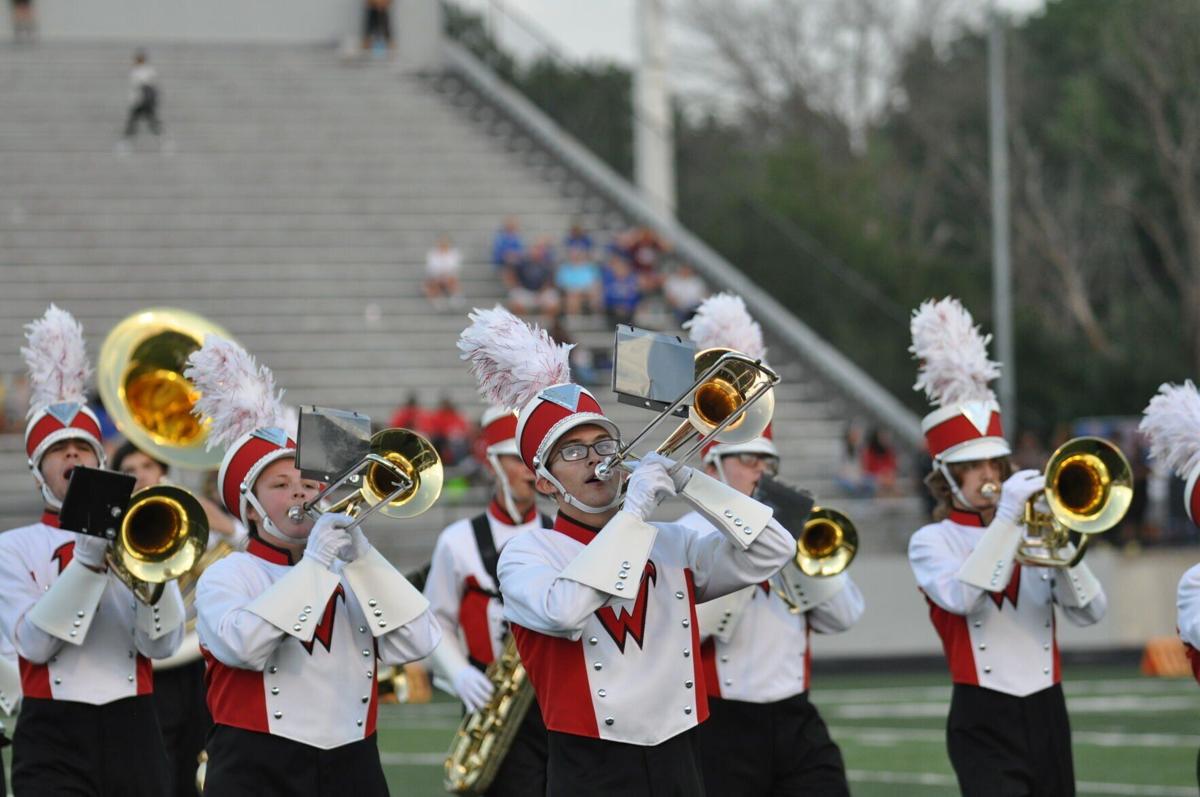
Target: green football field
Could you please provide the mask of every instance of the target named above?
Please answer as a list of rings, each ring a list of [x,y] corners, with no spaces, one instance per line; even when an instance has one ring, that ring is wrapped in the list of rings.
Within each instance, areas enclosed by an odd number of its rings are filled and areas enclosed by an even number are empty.
[[[1191,680],[1144,679],[1131,669],[1068,667],[1065,672],[1080,797],[1096,795],[1196,797],[1196,754],[1200,746],[1200,688]],[[944,722],[950,695],[946,677],[940,671],[926,674],[818,676],[813,697],[844,752],[854,794],[864,797],[950,796],[958,792],[944,749]],[[385,769],[395,797],[430,797],[443,794],[441,773],[444,754],[460,715],[459,705],[442,696],[428,705],[381,706],[379,721],[380,743]]]

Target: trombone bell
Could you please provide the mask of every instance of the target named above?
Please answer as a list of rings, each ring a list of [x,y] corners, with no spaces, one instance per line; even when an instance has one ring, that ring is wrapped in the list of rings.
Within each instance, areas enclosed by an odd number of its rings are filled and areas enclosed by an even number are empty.
[[[844,571],[855,558],[858,547],[858,534],[853,522],[843,513],[834,509],[814,507],[797,540],[797,550],[794,560],[795,565],[808,576],[825,577],[836,575]]]
[[[379,510],[380,514],[394,518],[416,517],[430,508],[440,495],[444,476],[440,457],[430,442],[420,435],[405,429],[385,429],[372,437],[371,452],[385,460],[391,469],[377,462],[371,462],[364,477],[361,492],[364,500],[371,507],[385,500],[402,487],[406,488]],[[396,472],[403,475],[403,480],[397,478]]]
[[[135,493],[125,513],[113,547],[113,555],[119,571],[124,571],[137,580],[148,583],[162,583],[187,573],[206,549],[209,529],[207,517],[198,501],[188,491],[169,485],[156,485]]]
[[[743,409],[749,397],[762,387],[772,383],[762,369],[744,361],[733,360],[727,362],[712,376],[695,390],[689,410],[689,421],[694,429],[702,435],[707,435],[732,415],[741,411],[740,415],[715,437],[719,442],[732,444],[748,442],[762,435],[771,421],[774,410],[774,389],[768,387],[758,400]],[[698,378],[715,365],[721,357],[734,352],[725,348],[711,348],[699,352],[695,358],[695,369]]]

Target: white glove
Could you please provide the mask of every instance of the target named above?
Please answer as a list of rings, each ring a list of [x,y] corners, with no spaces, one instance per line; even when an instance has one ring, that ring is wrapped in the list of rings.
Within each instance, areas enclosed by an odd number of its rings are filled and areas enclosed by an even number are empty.
[[[106,564],[106,557],[109,547],[109,541],[104,537],[76,533],[73,557],[82,564],[94,569],[103,569]]]
[[[349,541],[338,553],[338,557],[348,563],[364,557],[370,553],[372,546],[365,536],[361,526],[357,526],[348,532]]]
[[[468,712],[476,712],[485,705],[490,698],[494,690],[493,685],[488,677],[473,666],[469,665],[460,669],[453,677],[453,689],[463,702]]]
[[[668,496],[676,494],[675,484],[668,472],[670,460],[658,454],[652,453],[641,459],[629,479],[623,509],[641,520],[645,521],[661,501]]]
[[[996,518],[1015,524],[1019,523],[1023,517],[1025,505],[1031,497],[1043,491],[1045,484],[1044,475],[1031,469],[1019,471],[1008,478],[1002,486],[1000,499],[997,506]]]
[[[344,528],[354,521],[350,516],[343,514],[325,513],[318,518],[309,535],[303,556],[311,558],[326,568],[332,570],[334,561],[342,550],[351,544],[351,535]]]

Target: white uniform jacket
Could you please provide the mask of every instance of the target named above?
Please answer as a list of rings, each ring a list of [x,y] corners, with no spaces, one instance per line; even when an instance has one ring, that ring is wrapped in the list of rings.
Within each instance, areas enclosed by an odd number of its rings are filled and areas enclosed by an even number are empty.
[[[72,701],[100,705],[154,691],[150,659],[168,657],[178,648],[183,634],[182,624],[156,634],[152,629],[158,613],[139,602],[117,577],[109,572],[96,602],[81,601],[72,630],[57,637],[32,622],[29,614],[71,564],[77,534],[56,528],[57,516],[47,513],[41,522],[0,534],[0,633],[13,643],[19,658],[21,689],[25,697]],[[184,611],[178,588],[173,582],[167,586],[157,608],[181,619]]]
[[[824,579],[809,578],[789,563],[779,575],[698,607],[702,661],[708,696],[754,703],[776,702],[804,692],[809,688],[811,665],[810,633],[838,633],[848,630],[862,617],[865,605],[861,592],[846,574]],[[819,602],[808,610],[793,612],[776,590],[786,589],[781,582],[785,577],[809,583],[826,593]],[[710,522],[696,511],[679,518],[677,522],[704,534],[721,534]]]
[[[1000,592],[989,592],[959,581],[955,575],[970,555],[986,530],[979,514],[954,510],[948,519],[922,527],[910,539],[909,558],[918,586],[929,604],[931,620],[942,641],[953,682],[979,686],[1018,697],[1029,695],[1061,682],[1054,604],[1058,603],[1068,620],[1082,626],[1098,622],[1106,612],[1107,600],[1102,590],[1086,605],[1076,606],[1070,598],[1067,574],[1062,569],[1017,565],[1008,584]]]
[[[774,575],[790,557],[795,541],[772,520],[745,551],[719,535],[703,536],[681,524],[645,524],[622,510],[602,529],[590,528],[559,514],[553,530],[532,530],[511,541],[501,555],[499,570],[505,611],[549,730],[645,746],[656,745],[692,728],[709,715],[700,658],[695,602],[724,595]],[[628,559],[612,563],[614,593],[573,580],[569,567],[593,541],[603,538],[610,527],[653,532],[653,544],[629,552]]]
[[[8,715],[14,714],[19,704],[21,694],[20,671],[17,653],[7,637],[0,633],[0,713]],[[4,726],[0,724],[0,732]]]
[[[445,528],[437,539],[424,591],[443,632],[442,645],[453,645],[468,659],[482,666],[490,664],[501,651],[507,633],[502,604],[496,597],[499,588],[485,569],[472,526],[472,519],[468,518],[456,522]],[[542,519],[535,508],[530,510],[521,524],[514,525],[506,512],[493,500],[486,513],[496,550],[501,552],[509,541],[523,532],[542,528]]]
[[[1177,627],[1179,635],[1183,642],[1196,680],[1200,683],[1200,565],[1195,565],[1186,572],[1179,582],[1177,593]]]
[[[376,677],[377,659],[396,666],[429,655],[440,638],[440,630],[419,593],[395,574],[420,603],[414,606],[412,597],[379,592],[361,606],[342,563],[337,561],[334,574],[307,559],[297,566],[312,569],[316,586],[304,595],[286,596],[292,606],[286,618],[266,619],[257,600],[294,569],[290,553],[252,536],[246,551],[233,553],[210,566],[200,578],[196,596],[197,630],[206,663],[207,700],[214,723],[275,735],[324,750],[365,739],[375,732],[377,701]],[[382,563],[382,557],[372,550],[371,557]],[[380,630],[390,617],[395,620]]]

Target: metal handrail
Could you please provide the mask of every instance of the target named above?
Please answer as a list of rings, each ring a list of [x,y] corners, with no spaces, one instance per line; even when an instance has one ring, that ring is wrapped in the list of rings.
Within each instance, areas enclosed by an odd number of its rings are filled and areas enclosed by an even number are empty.
[[[444,43],[446,64],[476,91],[523,128],[535,140],[638,224],[654,228],[673,243],[674,248],[715,286],[738,293],[759,322],[791,348],[808,365],[875,420],[893,431],[899,441],[913,449],[924,448],[919,418],[866,373],[690,231],[673,216],[655,210],[630,183],[564,131],[553,120],[460,45],[447,39]]]

